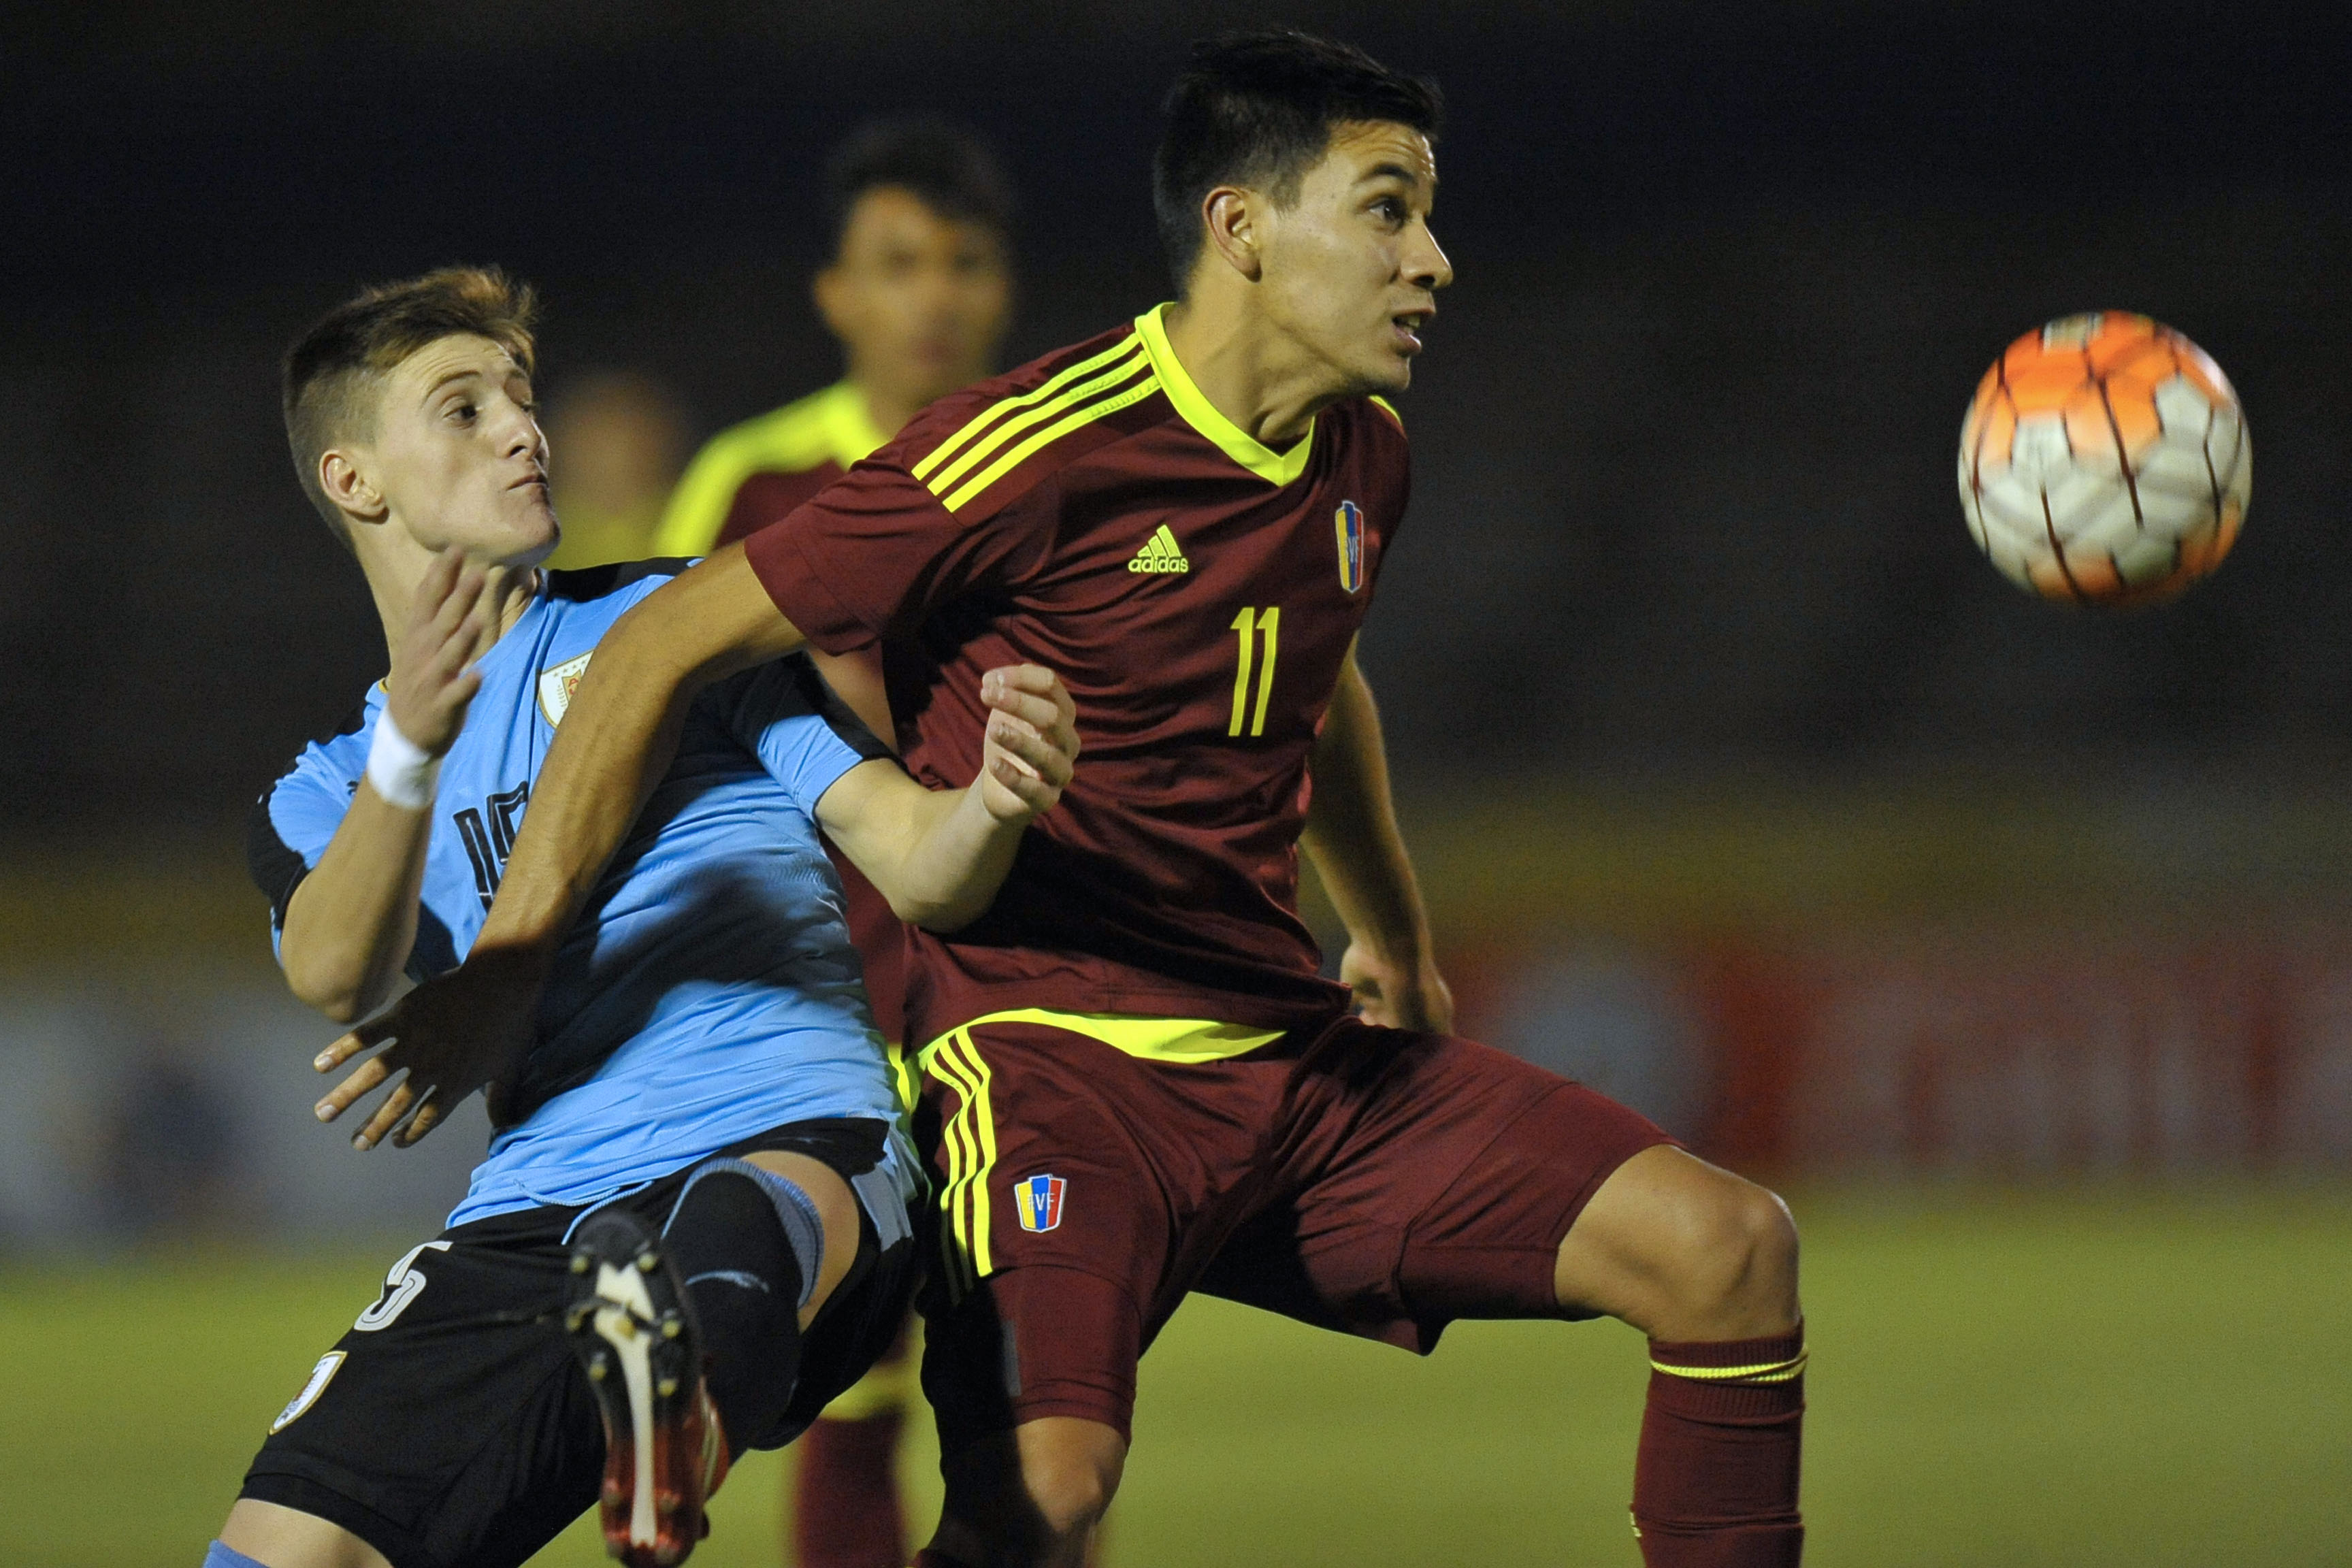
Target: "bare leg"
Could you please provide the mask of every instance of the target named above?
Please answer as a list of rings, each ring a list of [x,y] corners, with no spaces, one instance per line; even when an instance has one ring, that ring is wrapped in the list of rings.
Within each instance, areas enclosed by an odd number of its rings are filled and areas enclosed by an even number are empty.
[[[1555,1295],[1564,1308],[1604,1312],[1664,1341],[1735,1341],[1787,1332],[1799,1321],[1796,1230],[1784,1205],[1769,1192],[1671,1146],[1660,1145],[1633,1155],[1601,1184],[1559,1247],[1555,1274]]]
[[[392,1568],[387,1560],[360,1538],[324,1519],[279,1505],[250,1499],[237,1500],[217,1538],[225,1545],[271,1568]]]
[[[964,1568],[1081,1568],[1090,1535],[1115,1494],[1122,1471],[1128,1446],[1114,1429],[1099,1423],[1072,1417],[1045,1417],[1024,1424],[1013,1432],[971,1445],[943,1460],[948,1492],[943,1517],[929,1551]]]
[[[1797,1234],[1785,1208],[1772,1194],[1674,1149],[1660,1145],[1635,1155],[1604,1183],[1559,1248],[1554,1288],[1562,1307],[1608,1312],[1649,1333],[1652,1372],[1635,1468],[1633,1513],[1648,1568],[1797,1568],[1804,1541],[1799,1495],[1805,1352],[1797,1297]]]

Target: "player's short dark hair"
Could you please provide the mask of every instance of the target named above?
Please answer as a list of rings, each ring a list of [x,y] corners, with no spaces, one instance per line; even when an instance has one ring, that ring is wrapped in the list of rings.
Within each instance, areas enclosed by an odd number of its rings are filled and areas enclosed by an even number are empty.
[[[1166,123],[1153,164],[1153,198],[1160,237],[1180,294],[1185,290],[1205,239],[1201,206],[1209,192],[1229,183],[1265,190],[1283,206],[1297,201],[1301,179],[1327,153],[1335,126],[1362,122],[1398,122],[1433,139],[1443,125],[1443,98],[1434,81],[1392,70],[1355,47],[1286,27],[1226,34],[1197,43],[1164,104]]]
[[[825,195],[830,239],[828,258],[838,258],[853,210],[863,195],[879,187],[908,189],[940,217],[983,226],[1009,238],[1017,205],[1013,187],[991,148],[971,132],[940,120],[908,119],[873,121],[858,129],[830,154],[825,170]]]
[[[447,267],[411,279],[370,288],[323,316],[288,350],[282,364],[282,409],[289,446],[302,488],[337,538],[349,547],[350,538],[339,510],[319,485],[318,468],[320,456],[339,440],[373,433],[374,384],[415,353],[447,336],[468,334],[487,338],[505,349],[527,375],[534,369],[535,291],[495,268]]]

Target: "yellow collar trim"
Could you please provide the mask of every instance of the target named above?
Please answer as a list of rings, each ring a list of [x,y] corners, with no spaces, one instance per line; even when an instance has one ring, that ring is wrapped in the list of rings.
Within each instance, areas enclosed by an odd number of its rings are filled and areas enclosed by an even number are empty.
[[[1135,319],[1135,327],[1163,391],[1186,422],[1238,464],[1276,487],[1285,487],[1300,478],[1309,459],[1315,433],[1314,422],[1287,452],[1278,454],[1237,426],[1210,402],[1181,363],[1167,338],[1163,318],[1170,306],[1164,303]]]
[[[846,378],[822,391],[819,416],[826,444],[838,465],[845,470],[886,444],[890,437],[875,425],[861,390]]]

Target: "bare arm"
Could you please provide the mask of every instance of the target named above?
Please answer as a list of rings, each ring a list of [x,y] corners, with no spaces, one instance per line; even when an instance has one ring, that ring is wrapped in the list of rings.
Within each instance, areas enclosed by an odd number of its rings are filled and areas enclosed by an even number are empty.
[[[392,806],[363,782],[318,867],[303,880],[288,907],[281,935],[280,958],[289,988],[298,998],[340,1023],[350,1023],[378,1008],[390,994],[414,945],[431,813]]]
[[[1395,816],[1377,707],[1350,647],[1310,764],[1314,793],[1302,844],[1349,932],[1350,942],[1340,977],[1353,987],[1366,1018],[1398,1027],[1443,1030],[1452,1027],[1453,999],[1434,963],[1425,907]]]
[[[891,762],[866,762],[841,777],[818,803],[818,818],[829,837],[875,884],[900,919],[939,931],[958,930],[984,911],[1011,869],[1023,832],[1033,818],[1056,803],[1077,752],[1074,703],[1055,676],[1034,665],[990,670],[982,679],[982,694],[991,710],[981,774],[963,791],[931,791],[917,784]]]
[[[415,943],[423,874],[434,812],[394,805],[363,779],[329,847],[290,900],[280,935],[280,956],[289,987],[299,999],[345,1024],[372,1012],[389,995]],[[479,681],[471,666],[489,642],[495,611],[485,572],[450,551],[434,563],[419,585],[404,635],[394,651],[385,712],[403,735],[433,757],[443,756],[456,739]]]

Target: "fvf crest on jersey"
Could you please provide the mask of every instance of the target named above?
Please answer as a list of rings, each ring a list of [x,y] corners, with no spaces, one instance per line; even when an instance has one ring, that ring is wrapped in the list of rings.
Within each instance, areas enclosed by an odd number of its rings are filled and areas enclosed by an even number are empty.
[[[1066,1179],[1048,1173],[1040,1173],[1027,1178],[1016,1184],[1015,1191],[1017,1218],[1023,1229],[1032,1232],[1050,1232],[1061,1224]]]
[[[1364,579],[1364,519],[1362,510],[1355,500],[1341,501],[1334,515],[1339,583],[1345,591],[1352,595],[1361,588]]]

